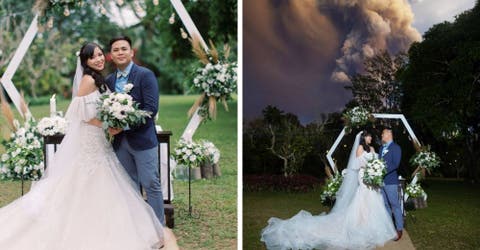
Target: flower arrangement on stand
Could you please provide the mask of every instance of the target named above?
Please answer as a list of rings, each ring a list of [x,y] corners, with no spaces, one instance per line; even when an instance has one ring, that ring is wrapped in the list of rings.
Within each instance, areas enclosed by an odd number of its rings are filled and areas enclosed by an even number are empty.
[[[64,135],[66,131],[68,123],[64,117],[58,116],[55,116],[51,117],[43,117],[37,125],[37,129],[39,133],[43,136]]]
[[[17,119],[13,121],[14,129],[9,138],[2,143],[6,149],[4,154],[1,155],[0,179],[5,180],[30,180],[35,181],[40,179],[44,171],[43,154],[43,147],[40,135],[36,129],[36,121],[31,117],[27,117],[23,125],[20,125]]]
[[[223,58],[215,47],[212,41],[210,41],[210,50],[207,52],[203,49],[198,38],[194,37],[191,39],[192,49],[199,59],[203,66],[196,69],[193,81],[193,87],[202,92],[201,96],[197,99],[191,108],[188,113],[190,117],[198,110],[199,115],[208,119],[216,119],[216,105],[217,101],[221,101],[228,112],[227,100],[231,99],[231,94],[235,93],[237,88],[237,63],[229,61],[230,49],[229,45],[224,45],[223,52]]]
[[[422,176],[425,176],[425,170],[429,173],[433,170],[439,166],[441,161],[437,154],[431,150],[430,146],[426,145],[428,146],[420,147],[419,146],[417,153],[410,158],[410,162],[412,165],[417,167],[413,174],[413,176],[417,174],[417,173],[421,173]]]
[[[221,176],[221,173],[219,165],[218,165],[220,157],[220,152],[216,146],[211,142],[206,140],[200,140],[200,143],[202,147],[204,156],[204,160],[201,166],[202,178],[204,178],[208,179],[214,176]]]
[[[362,107],[357,106],[347,111],[343,114],[343,119],[345,122],[345,124],[347,132],[352,132],[353,128],[357,128],[362,127],[366,125],[370,122],[373,122],[374,118],[372,114],[366,109]]]
[[[175,147],[173,156],[177,163],[177,169],[180,166],[184,166],[190,173],[193,179],[200,179],[201,175],[200,166],[204,160],[204,154],[202,145],[198,143],[192,141],[188,141],[180,139]],[[175,174],[176,177],[182,179],[188,178],[188,173],[183,173],[176,171]]]
[[[368,161],[365,167],[366,168],[360,168],[359,173],[359,174],[362,178],[364,183],[371,188],[378,188],[382,186],[383,186],[383,181],[384,177],[386,174],[386,165],[384,161],[380,159],[373,159],[369,161]]]
[[[14,115],[3,93],[0,93],[1,110],[10,128],[11,133],[2,143],[6,151],[1,155],[0,164],[0,180],[22,180],[22,196],[23,194],[23,180],[30,180],[35,181],[40,179],[44,171],[43,154],[43,147],[41,137],[36,128],[37,123],[28,111],[27,106],[22,96],[21,103],[21,108],[23,116],[25,119],[23,124],[21,125],[19,121],[14,119]]]
[[[423,208],[427,207],[427,201],[426,203],[427,198],[427,194],[426,193],[420,185],[419,183],[410,183],[412,184],[408,184],[405,191],[409,198],[406,202],[406,207],[412,207],[412,206],[416,209]]]
[[[328,167],[326,168],[327,176],[330,176],[329,177],[325,183],[324,187],[322,188],[322,192],[320,196],[320,197],[322,204],[326,205],[327,206],[332,207],[334,203],[336,198],[336,194],[340,187],[342,183],[343,179],[343,175],[337,172],[336,174],[332,175]]]

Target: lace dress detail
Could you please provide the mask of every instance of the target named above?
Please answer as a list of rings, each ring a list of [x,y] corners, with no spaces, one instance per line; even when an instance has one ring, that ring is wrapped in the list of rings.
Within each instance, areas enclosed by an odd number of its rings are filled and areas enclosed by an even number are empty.
[[[156,249],[163,241],[163,228],[151,208],[140,195],[138,189],[120,164],[110,144],[106,139],[103,129],[86,123],[96,116],[96,106],[100,93],[96,91],[88,95],[74,98],[65,114],[69,125],[65,136],[41,180],[36,183],[27,194],[4,207],[0,208],[0,249],[19,250],[33,249],[40,250],[107,250]]]

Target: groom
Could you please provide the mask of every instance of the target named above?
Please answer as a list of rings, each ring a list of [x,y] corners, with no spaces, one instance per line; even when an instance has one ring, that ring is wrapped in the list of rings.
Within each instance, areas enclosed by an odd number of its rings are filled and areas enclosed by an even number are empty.
[[[126,36],[119,36],[109,41],[112,62],[116,65],[117,69],[115,72],[107,76],[106,81],[109,88],[112,92],[125,92],[124,88],[127,83],[132,83],[133,87],[129,93],[135,102],[139,103],[139,108],[143,110],[151,112],[151,118],[146,119],[146,123],[135,127],[117,128],[109,128],[109,133],[114,136],[113,147],[119,160],[135,183],[142,185],[146,192],[148,204],[152,207],[160,222],[165,225],[163,199],[161,187],[159,179],[157,146],[158,146],[154,121],[153,119],[158,111],[159,95],[158,84],[153,72],[146,68],[134,64],[132,60],[134,55],[131,39]]]
[[[397,232],[397,239],[394,240],[397,241],[402,237],[403,229],[403,217],[399,199],[399,195],[398,188],[399,183],[397,170],[398,170],[401,159],[401,150],[400,146],[393,141],[393,133],[391,128],[387,127],[383,129],[381,136],[382,140],[382,146],[380,152],[380,158],[384,160],[386,164],[387,168],[387,172],[384,178],[384,185],[382,189],[382,192],[386,208],[390,216],[393,212],[395,224]]]

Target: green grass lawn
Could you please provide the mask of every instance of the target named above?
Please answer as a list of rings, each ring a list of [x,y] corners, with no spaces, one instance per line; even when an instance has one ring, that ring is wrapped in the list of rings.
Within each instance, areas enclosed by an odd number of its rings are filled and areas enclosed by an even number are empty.
[[[236,99],[229,102],[229,112],[224,111],[222,105],[218,106],[217,120],[208,122],[200,126],[193,139],[206,139],[212,141],[221,151],[220,163],[222,174],[220,178],[209,180],[200,180],[192,183],[192,201],[194,216],[190,217],[188,213],[188,182],[174,181],[175,198],[173,202],[175,209],[175,225],[174,232],[182,249],[236,249],[237,245],[237,103]],[[160,96],[159,118],[157,122],[165,130],[171,130],[173,134],[172,142],[176,142],[181,135],[189,120],[186,113],[195,100],[197,96]],[[0,206],[3,206],[21,195],[20,182],[0,182]],[[49,111],[48,105],[30,107],[34,117],[39,118],[47,115]],[[59,101],[56,109],[65,111],[70,101]],[[1,117],[0,124],[4,124],[3,117]],[[2,134],[7,133],[4,126]]]
[[[406,219],[406,227],[414,245],[418,249],[480,249],[480,185],[471,185],[461,182],[437,180],[427,180],[423,187],[428,194],[428,208],[409,212]],[[320,189],[307,193],[251,192],[244,192],[243,203],[243,243],[244,249],[265,249],[260,239],[261,229],[267,225],[267,221],[270,217],[289,218],[302,209],[306,210],[315,215],[328,210],[320,204]]]

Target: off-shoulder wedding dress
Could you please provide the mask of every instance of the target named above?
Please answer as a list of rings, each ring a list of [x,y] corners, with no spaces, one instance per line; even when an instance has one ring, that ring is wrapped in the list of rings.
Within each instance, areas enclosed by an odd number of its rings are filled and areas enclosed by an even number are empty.
[[[163,228],[151,208],[141,197],[136,186],[122,167],[101,128],[85,123],[96,116],[96,104],[100,95],[97,90],[85,96],[74,97],[66,113],[69,124],[66,134],[44,175],[31,189],[27,194],[0,209],[0,249],[11,250],[112,250],[129,250],[158,249],[163,243]]]

